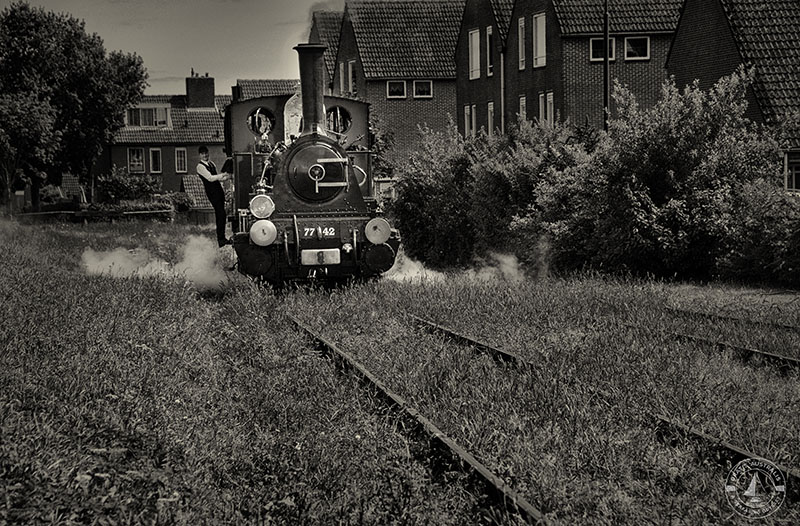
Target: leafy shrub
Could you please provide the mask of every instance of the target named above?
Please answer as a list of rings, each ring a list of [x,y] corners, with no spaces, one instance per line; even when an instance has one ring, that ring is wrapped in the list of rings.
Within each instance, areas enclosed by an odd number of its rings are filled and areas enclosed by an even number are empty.
[[[176,211],[181,213],[189,211],[194,206],[194,202],[190,195],[185,192],[168,192],[158,196],[159,201],[170,204]]]
[[[126,199],[141,199],[150,197],[159,190],[160,182],[156,177],[148,174],[132,174],[128,172],[127,168],[120,168],[115,165],[113,165],[110,173],[99,175],[96,181],[96,188],[99,202],[117,203],[121,200]]]
[[[797,196],[789,195],[773,181],[759,180],[744,184],[738,194],[735,202],[727,251],[720,259],[717,269],[721,277],[752,281],[766,281],[800,286],[800,200]]]
[[[390,207],[403,237],[404,249],[408,255],[426,262],[433,267],[457,266],[468,264],[472,260],[474,241],[474,226],[468,212],[471,208],[472,178],[470,173],[472,145],[460,136],[452,121],[445,131],[438,132],[426,127],[420,129],[420,148],[409,156],[408,160],[396,168],[397,181],[395,185],[397,197]]]

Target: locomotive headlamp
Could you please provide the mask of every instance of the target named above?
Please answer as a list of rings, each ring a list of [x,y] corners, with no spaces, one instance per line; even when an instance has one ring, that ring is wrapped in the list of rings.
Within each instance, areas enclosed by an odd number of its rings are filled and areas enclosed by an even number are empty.
[[[251,241],[259,246],[267,246],[273,243],[277,237],[277,230],[275,225],[271,221],[264,219],[255,222],[251,227],[249,232]]]
[[[267,218],[274,212],[275,208],[273,200],[268,195],[257,195],[250,200],[249,207],[250,211],[256,218],[261,219]]]
[[[370,242],[374,244],[383,244],[388,240],[391,234],[391,228],[388,222],[382,218],[373,218],[365,225],[365,235]]]

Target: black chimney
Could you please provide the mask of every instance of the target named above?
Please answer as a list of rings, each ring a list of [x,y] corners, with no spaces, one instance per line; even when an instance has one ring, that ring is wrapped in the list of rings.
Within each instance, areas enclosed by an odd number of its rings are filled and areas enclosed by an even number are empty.
[[[323,102],[324,78],[324,65],[323,56],[326,46],[321,44],[300,44],[293,48],[298,52],[302,96],[303,126],[300,136],[312,133],[325,134],[325,118]]]

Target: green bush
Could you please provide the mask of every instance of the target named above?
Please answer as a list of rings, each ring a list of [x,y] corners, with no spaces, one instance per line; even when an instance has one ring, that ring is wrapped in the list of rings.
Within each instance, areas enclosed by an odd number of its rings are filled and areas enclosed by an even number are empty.
[[[473,181],[470,172],[472,162],[470,141],[464,141],[452,122],[445,131],[439,132],[426,128],[420,130],[420,148],[412,154],[406,162],[397,167],[395,188],[397,197],[390,207],[403,238],[405,252],[410,256],[425,262],[433,267],[459,266],[467,264],[472,260],[474,241],[474,226],[470,214]]]
[[[185,192],[168,192],[158,196],[158,200],[164,203],[171,205],[175,211],[181,213],[189,211],[194,206],[194,202],[190,195]]]
[[[795,286],[800,285],[800,200],[797,196],[789,195],[773,181],[760,179],[750,183],[744,184],[738,194],[735,202],[727,251],[720,259],[717,270],[721,277],[749,281],[782,283]]]
[[[128,200],[150,198],[159,190],[160,182],[156,177],[148,174],[132,174],[128,172],[127,168],[120,168],[115,165],[113,165],[110,173],[99,175],[96,181],[96,188],[99,201],[109,203],[119,203],[120,200]]]

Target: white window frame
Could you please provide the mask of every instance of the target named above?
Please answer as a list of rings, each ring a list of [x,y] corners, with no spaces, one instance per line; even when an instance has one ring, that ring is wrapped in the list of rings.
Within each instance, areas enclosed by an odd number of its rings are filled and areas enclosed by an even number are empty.
[[[470,130],[472,121],[471,114],[471,106],[467,103],[464,107],[464,136],[465,138],[470,136],[471,132]]]
[[[492,137],[494,134],[494,102],[490,101],[487,105],[487,130],[488,136]]]
[[[407,88],[405,80],[386,80],[386,95],[387,99],[407,99]],[[390,95],[390,90],[389,88],[391,83],[402,83],[403,89],[403,96],[395,95]]]
[[[595,38],[590,38],[589,47],[589,56],[590,62],[603,62],[605,57],[595,58],[593,56],[593,43],[597,41],[603,42],[603,37],[599,37]],[[615,61],[616,55],[615,51],[615,47],[616,37],[609,37],[611,54],[610,52],[609,61],[611,62]]]
[[[183,147],[175,148],[175,173],[188,173],[188,162],[187,149]],[[180,162],[182,156],[183,165],[182,168]]]
[[[476,105],[472,103],[471,108],[471,134],[474,138],[477,134],[477,116]]]
[[[518,68],[520,71],[525,69],[525,51],[526,47],[525,40],[525,18],[521,16],[518,20]]]
[[[494,50],[493,41],[493,26],[489,25],[486,29],[486,62],[487,66],[486,69],[486,77],[493,77],[493,48]]]
[[[624,59],[627,61],[645,61],[650,60],[651,52],[651,47],[650,36],[627,37],[627,35],[624,39]],[[643,57],[628,57],[628,41],[637,39],[646,39],[647,55]]]
[[[521,95],[520,97],[519,95],[519,114],[523,119],[527,120],[527,102],[526,97],[525,95]]]
[[[356,82],[354,78],[355,72],[355,60],[348,60],[347,65],[347,78],[348,92],[352,94],[357,94],[357,89]]]
[[[140,147],[130,147],[127,149],[128,165],[127,163],[129,173],[145,173],[145,163],[144,148]],[[140,153],[141,165],[141,169],[135,169],[132,160],[132,152],[138,150]]]
[[[800,152],[796,152],[786,152],[784,155],[785,189],[791,193],[800,192]],[[790,162],[790,156],[794,159]]]
[[[469,59],[469,80],[480,79],[480,33],[479,29],[469,30],[468,37]]]
[[[163,160],[161,148],[149,148],[150,173],[161,174],[163,171]],[[158,168],[157,171],[154,167],[155,164],[154,159],[154,155],[157,155],[158,161]]]
[[[533,22],[532,26],[533,34],[532,40],[533,52],[533,67],[536,68],[546,66],[546,18],[544,13],[533,15]]]
[[[544,92],[540,92],[538,96],[538,102],[539,106],[538,115],[538,119],[541,124],[547,121],[546,104],[546,95]]]
[[[344,95],[345,91],[345,66],[344,62],[340,62],[339,65],[339,93]]]
[[[547,115],[548,123],[552,125],[555,121],[554,108],[554,96],[552,91],[546,93],[546,111]]]
[[[412,92],[413,98],[418,99],[429,99],[433,98],[433,80],[414,80],[413,83]],[[417,95],[417,84],[418,85],[427,84],[430,86],[430,93],[426,95]]]

